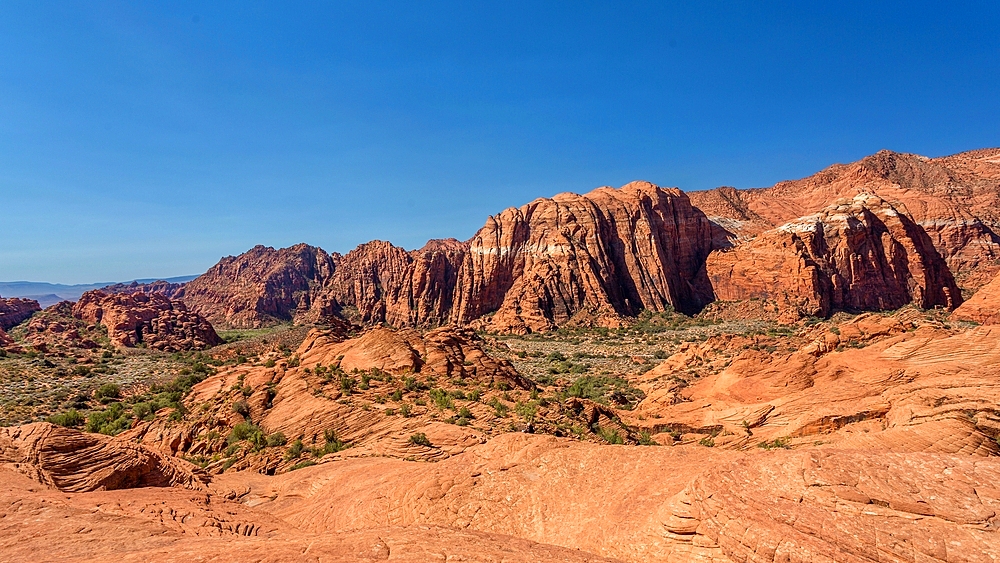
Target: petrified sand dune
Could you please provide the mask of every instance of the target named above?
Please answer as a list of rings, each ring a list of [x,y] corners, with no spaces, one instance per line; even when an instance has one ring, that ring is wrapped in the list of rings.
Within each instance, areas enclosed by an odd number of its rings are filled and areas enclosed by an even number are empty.
[[[956,320],[962,320],[994,325],[1000,324],[1000,275],[981,288],[952,313],[952,318]]]
[[[198,490],[204,488],[201,478],[194,473],[194,466],[170,457],[165,457],[138,444],[97,434],[85,433],[45,423],[36,423],[23,426],[0,429],[0,463],[24,474],[41,483],[66,492],[80,492],[148,487],[181,487]]]

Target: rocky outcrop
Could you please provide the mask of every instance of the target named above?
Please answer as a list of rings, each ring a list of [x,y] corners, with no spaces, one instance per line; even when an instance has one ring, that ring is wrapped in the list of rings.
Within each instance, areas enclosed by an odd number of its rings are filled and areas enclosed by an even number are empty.
[[[21,473],[43,484],[65,492],[78,492],[125,489],[140,487],[180,487],[194,489],[204,488],[201,478],[195,475],[193,466],[172,458],[167,458],[140,445],[97,434],[90,434],[45,423],[36,423],[23,426],[0,429],[0,463],[11,463]]]
[[[324,289],[321,316],[340,315],[351,321],[366,324],[385,322],[394,326],[436,326],[448,323],[453,306],[459,270],[467,253],[468,245],[453,239],[429,241],[421,250],[408,251],[384,241],[375,241],[364,244],[337,260],[334,274]]]
[[[689,194],[693,203],[707,212],[718,225],[727,229],[731,238],[755,234],[817,212],[842,199],[865,193],[876,194],[910,216],[927,234],[931,242],[965,288],[976,289],[991,280],[1000,268],[1000,149],[984,149],[938,158],[932,158],[884,150],[851,164],[837,164],[802,180],[781,182],[769,188],[738,190],[727,188]]]
[[[312,305],[324,281],[329,279],[334,269],[334,258],[321,249],[303,244],[279,250],[270,247],[258,246],[239,256],[224,258],[204,274],[191,281],[177,294],[192,310],[204,316],[215,325],[248,328],[283,322],[307,322],[315,320],[320,311]]]
[[[187,283],[174,283],[160,280],[149,283],[140,283],[136,281],[129,283],[120,283],[111,285],[101,288],[101,291],[111,294],[124,293],[143,293],[150,294],[154,293],[162,295],[169,298],[174,298],[178,296]]]
[[[772,230],[766,231],[730,250],[712,253],[705,266],[717,299],[731,301],[759,298],[776,301],[780,309],[799,315],[827,316],[837,310],[856,311],[895,309],[912,302],[924,308],[938,306],[953,308],[961,302],[960,292],[949,270],[923,230],[885,200],[870,194],[860,194],[851,199],[843,200],[815,214],[800,218]]]
[[[17,298],[0,298],[0,330],[9,330],[31,317],[35,313],[42,309],[36,300]]]
[[[711,249],[712,232],[709,221],[678,189],[663,189],[646,182],[634,182],[619,189],[601,188],[584,195],[560,194],[550,199],[538,199],[518,209],[509,209],[490,219],[471,241],[468,255],[459,273],[457,297],[451,320],[460,324],[489,316],[486,325],[493,330],[522,332],[546,330],[564,324],[579,312],[594,312],[605,316],[634,315],[644,309],[661,311],[672,307],[683,312],[695,312],[711,298],[707,280],[700,274],[702,264]]]
[[[134,347],[143,344],[153,349],[171,351],[202,349],[223,343],[221,339],[207,320],[196,313],[189,311],[183,302],[171,300],[159,294],[107,294],[97,289],[85,293],[73,307],[72,314],[76,318],[92,324],[101,324],[107,328],[109,340],[117,346]]]
[[[976,323],[995,325],[1000,324],[1000,276],[998,276],[989,283],[981,288],[953,312],[952,318],[956,320],[978,322]]]

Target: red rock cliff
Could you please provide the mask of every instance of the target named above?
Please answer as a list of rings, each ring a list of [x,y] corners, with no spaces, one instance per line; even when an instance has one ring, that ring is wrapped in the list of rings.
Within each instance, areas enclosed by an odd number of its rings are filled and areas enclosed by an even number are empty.
[[[149,348],[167,351],[201,349],[223,343],[207,319],[188,310],[183,302],[171,300],[159,294],[107,294],[98,290],[85,292],[72,309],[73,316],[86,322],[107,326],[109,339],[117,346],[132,347],[145,343]]]
[[[8,330],[19,324],[30,317],[36,312],[41,310],[39,303],[34,300],[18,298],[0,298],[0,330]]]

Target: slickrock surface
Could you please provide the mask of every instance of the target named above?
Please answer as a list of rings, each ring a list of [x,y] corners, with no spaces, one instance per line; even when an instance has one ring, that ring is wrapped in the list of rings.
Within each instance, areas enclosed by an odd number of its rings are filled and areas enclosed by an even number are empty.
[[[725,252],[713,252],[706,265],[716,298],[727,301],[757,298],[775,300],[781,308],[800,315],[828,316],[834,310],[891,310],[913,302],[924,308],[939,306],[952,308],[961,302],[961,294],[949,270],[922,229],[884,200],[869,194],[860,194],[850,199],[840,201],[816,214],[800,218],[760,234],[754,239]]]
[[[851,164],[837,164],[802,180],[781,182],[769,188],[736,191],[729,188],[689,194],[692,202],[707,213],[717,225],[729,230],[731,237],[746,237],[817,212],[842,199],[865,193],[874,194],[892,203],[899,211],[909,214],[923,230],[964,287],[976,289],[991,280],[1000,268],[997,261],[1000,253],[1000,149],[984,149],[938,158],[932,158],[884,150]]]
[[[194,466],[176,458],[165,457],[138,444],[97,434],[85,433],[45,423],[35,423],[27,425],[0,429],[0,463],[6,468],[13,469],[43,484],[65,492],[80,492],[148,487],[180,487],[198,490],[205,488],[201,478],[194,474]]]
[[[653,430],[668,429],[714,431],[716,447],[746,447],[777,439],[837,445],[841,443],[892,451],[937,451],[994,456],[998,451],[994,438],[1000,435],[1000,419],[995,412],[1000,400],[1000,386],[993,372],[1000,359],[1000,328],[982,327],[958,332],[938,326],[916,323],[904,312],[898,317],[864,316],[840,326],[838,332],[816,334],[813,342],[790,354],[749,349],[742,352],[723,370],[688,387],[678,386],[670,376],[691,356],[692,349],[680,353],[646,374],[647,397],[635,411],[621,415],[631,424]]]
[[[132,294],[107,294],[96,289],[83,294],[72,310],[73,316],[88,323],[105,325],[108,331],[108,336],[114,345],[132,348],[142,343],[153,349],[167,351],[202,349],[223,343],[221,339],[207,320],[201,316],[188,310],[183,302],[171,300],[159,294],[136,293]]]
[[[31,317],[35,313],[41,310],[39,303],[34,300],[18,298],[0,298],[0,330],[9,330]]]
[[[952,318],[956,320],[962,320],[994,325],[1000,324],[1000,275],[981,288],[953,312]]]
[[[289,321],[308,322],[314,320],[318,312],[311,312],[313,301],[323,281],[331,276],[334,266],[334,259],[322,249],[301,244],[278,250],[270,247],[258,246],[239,256],[224,258],[204,274],[186,284],[178,295],[193,311],[202,315],[215,325],[248,328]]]

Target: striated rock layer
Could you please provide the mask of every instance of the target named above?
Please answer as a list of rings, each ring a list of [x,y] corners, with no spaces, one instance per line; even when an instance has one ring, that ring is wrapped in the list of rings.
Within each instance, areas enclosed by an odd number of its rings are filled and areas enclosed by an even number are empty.
[[[803,315],[827,316],[835,310],[862,311],[895,309],[912,302],[924,308],[939,306],[954,308],[961,300],[960,292],[949,270],[923,230],[885,200],[869,194],[860,194],[851,199],[841,201],[815,214],[800,218],[768,231],[727,251],[712,253],[705,264],[717,299],[728,301],[756,298],[775,300],[781,308]]]
[[[1000,276],[998,276],[989,283],[980,289],[953,312],[952,318],[956,320],[962,320],[994,325],[1000,324]]]
[[[106,293],[144,293],[149,294],[153,293],[160,294],[169,298],[176,298],[180,293],[187,283],[174,283],[160,280],[148,283],[139,283],[135,281],[128,283],[119,283],[103,287],[100,290]]]
[[[619,189],[600,188],[585,195],[560,194],[550,199],[538,199],[518,209],[509,209],[490,219],[471,241],[469,253],[459,273],[459,286],[451,320],[463,324],[492,314],[486,325],[493,330],[521,332],[547,330],[565,323],[582,311],[608,315],[634,315],[644,309],[661,311],[670,307],[692,313],[710,300],[710,291],[701,267],[711,248],[712,233],[709,221],[680,190],[660,188],[647,182],[634,182]]]
[[[105,325],[108,331],[108,336],[114,345],[132,348],[142,343],[153,349],[168,351],[202,349],[223,343],[209,322],[199,315],[188,310],[183,302],[171,300],[159,294],[106,294],[98,289],[83,294],[72,310],[73,317],[89,323]]]
[[[224,258],[206,273],[187,283],[177,295],[194,311],[204,316],[214,324],[222,326],[245,327],[258,327],[279,322],[307,322],[314,319],[311,311],[313,300],[320,285],[331,276],[334,268],[334,258],[321,249],[303,244],[299,244],[288,248],[277,250],[271,247],[257,246],[240,256]]]
[[[732,239],[750,236],[819,211],[841,199],[867,193],[874,194],[890,202],[900,211],[909,214],[930,240],[964,287],[975,289],[989,281],[1000,269],[1000,149],[982,149],[939,158],[932,158],[884,150],[854,163],[833,165],[814,175],[800,180],[781,182],[772,187],[748,190],[720,189],[690,194],[693,203],[704,210],[718,226],[727,230]]]
[[[0,330],[8,330],[28,319],[35,313],[41,310],[39,303],[34,300],[18,298],[0,298]]]

